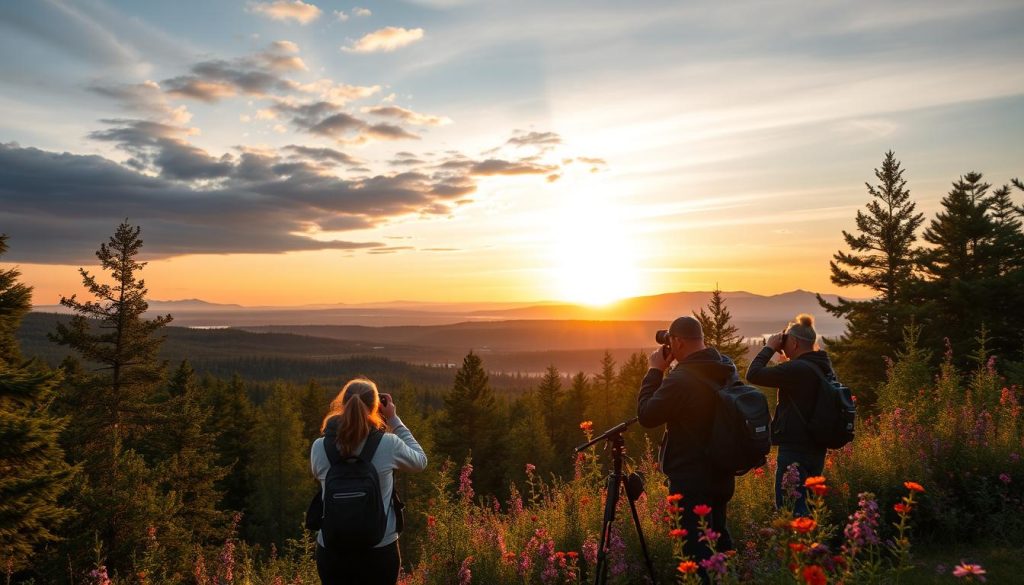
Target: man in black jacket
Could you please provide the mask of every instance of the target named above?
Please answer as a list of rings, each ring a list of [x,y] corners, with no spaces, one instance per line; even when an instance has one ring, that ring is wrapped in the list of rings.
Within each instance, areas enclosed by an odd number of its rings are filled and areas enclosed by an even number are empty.
[[[714,531],[720,533],[717,549],[721,552],[734,548],[726,526],[727,504],[734,494],[735,483],[733,474],[716,470],[709,459],[715,455],[707,452],[717,400],[717,389],[739,376],[731,359],[704,345],[701,323],[691,317],[679,317],[669,327],[669,344],[653,352],[649,357],[650,369],[644,379],[638,397],[639,424],[648,428],[666,424],[659,457],[662,471],[669,477],[669,494],[682,494],[682,527],[688,531],[684,552],[693,559],[702,560],[711,557],[710,549],[699,539],[695,506],[703,504],[711,508],[709,523]],[[665,374],[673,360],[677,361],[677,366]]]
[[[835,378],[832,364],[826,352],[816,349],[816,333],[811,315],[802,314],[781,333],[771,336],[764,347],[751,362],[747,372],[747,381],[761,386],[778,388],[778,401],[772,423],[772,443],[778,445],[775,491],[776,506],[781,508],[787,496],[794,501],[794,513],[799,516],[805,516],[809,513],[805,497],[804,480],[809,476],[820,476],[823,472],[827,449],[814,441],[807,430],[807,423],[814,409],[821,383],[819,375],[811,364],[817,365],[825,376]],[[784,494],[782,479],[788,466],[797,463],[799,475],[795,479],[795,493]],[[768,366],[769,361],[776,352],[780,352],[789,360],[775,366]]]

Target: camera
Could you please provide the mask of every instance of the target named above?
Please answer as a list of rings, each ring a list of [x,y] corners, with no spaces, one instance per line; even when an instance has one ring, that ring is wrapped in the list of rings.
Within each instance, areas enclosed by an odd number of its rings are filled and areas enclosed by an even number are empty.
[[[663,345],[669,345],[669,330],[658,330],[655,334],[655,339],[658,344]]]

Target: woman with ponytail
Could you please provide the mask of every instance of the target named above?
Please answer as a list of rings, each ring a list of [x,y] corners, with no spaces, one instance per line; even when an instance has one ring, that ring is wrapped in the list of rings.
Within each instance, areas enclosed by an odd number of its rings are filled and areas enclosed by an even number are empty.
[[[764,347],[751,362],[746,375],[748,382],[762,386],[778,388],[778,402],[771,426],[773,444],[778,445],[775,491],[776,507],[782,507],[784,500],[794,495],[783,493],[783,478],[789,466],[796,463],[799,477],[793,479],[795,484],[794,513],[799,516],[807,516],[808,510],[804,480],[810,476],[820,476],[823,471],[827,449],[812,438],[807,428],[807,422],[811,417],[821,385],[819,373],[834,380],[835,374],[828,354],[818,347],[813,316],[802,313],[781,332],[769,337]],[[775,366],[767,365],[777,351],[786,360]]]
[[[324,483],[331,466],[328,450],[332,445],[325,445],[325,441],[331,442],[342,457],[359,456],[372,432],[390,430],[382,436],[370,462],[377,472],[387,520],[384,536],[371,550],[329,550],[325,548],[322,531],[317,534],[316,560],[318,573],[323,585],[357,584],[362,585],[393,585],[397,582],[400,564],[400,556],[396,526],[397,512],[393,507],[394,471],[422,471],[427,465],[426,455],[410,431],[397,416],[395,403],[388,394],[380,394],[375,383],[366,378],[357,378],[348,382],[332,402],[322,424],[323,436],[312,443],[310,456],[312,473],[321,482],[321,493],[324,493]]]

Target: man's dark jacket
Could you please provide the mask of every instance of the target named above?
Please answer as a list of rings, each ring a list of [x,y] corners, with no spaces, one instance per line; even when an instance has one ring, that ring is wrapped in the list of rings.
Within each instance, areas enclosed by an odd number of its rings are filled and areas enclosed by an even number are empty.
[[[673,489],[681,490],[684,495],[690,493],[728,500],[733,494],[735,483],[733,474],[715,469],[709,458],[714,455],[707,452],[717,400],[717,390],[738,376],[735,366],[730,359],[713,348],[706,348],[684,358],[666,375],[656,369],[651,369],[644,378],[638,398],[638,415],[640,425],[651,428],[665,423],[666,431],[662,441],[660,456],[661,469],[668,476]]]
[[[805,423],[812,415],[821,385],[820,377],[808,363],[816,364],[827,377],[834,378],[834,373],[830,359],[825,351],[813,351],[807,352],[794,359],[775,366],[768,365],[775,351],[767,347],[760,351],[750,364],[746,377],[749,382],[760,386],[778,388],[778,401],[772,423],[772,443],[789,450],[813,453],[825,452],[825,448],[818,445],[809,435]]]

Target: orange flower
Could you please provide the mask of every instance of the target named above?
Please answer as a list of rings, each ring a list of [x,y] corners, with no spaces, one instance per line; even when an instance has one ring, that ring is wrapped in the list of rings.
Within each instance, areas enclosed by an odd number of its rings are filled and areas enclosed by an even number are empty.
[[[593,422],[588,420],[589,421],[584,421],[580,423],[579,428],[582,430],[586,432],[590,432],[593,428]]]
[[[789,543],[789,548],[795,553],[800,553],[806,548],[804,544],[797,542]]]
[[[683,497],[683,495],[681,494],[675,493],[677,494],[671,494],[666,497],[666,501],[672,503],[680,501]]]
[[[698,566],[696,562],[692,561],[683,561],[678,565],[677,569],[680,573],[685,574],[693,574],[697,572]]]
[[[811,488],[816,485],[825,485],[826,481],[826,478],[822,476],[813,476],[807,478],[804,483],[805,487]]]
[[[896,512],[900,514],[907,514],[911,511],[912,507],[911,505],[904,503],[898,503],[893,506],[893,508]]]
[[[905,488],[911,491],[921,493],[925,492],[924,488],[918,483],[910,481],[906,481],[904,484]]]
[[[822,496],[826,495],[829,489],[827,485],[821,484],[817,485],[809,486],[808,489],[817,496]]]
[[[565,555],[571,559],[575,559],[578,557],[578,553],[575,551],[568,551]]]
[[[688,535],[688,531],[685,529],[676,528],[678,529],[673,529],[669,531],[670,537],[675,538],[680,538],[680,539],[684,538]]]
[[[817,565],[809,565],[803,568],[802,575],[805,585],[827,585],[827,578],[823,569]]]
[[[799,517],[790,522],[790,528],[795,531],[801,533],[808,533],[815,529],[817,525],[815,520],[805,517]]]
[[[707,515],[711,513],[712,509],[708,505],[701,504],[694,507],[693,510],[694,514],[702,517]]]

